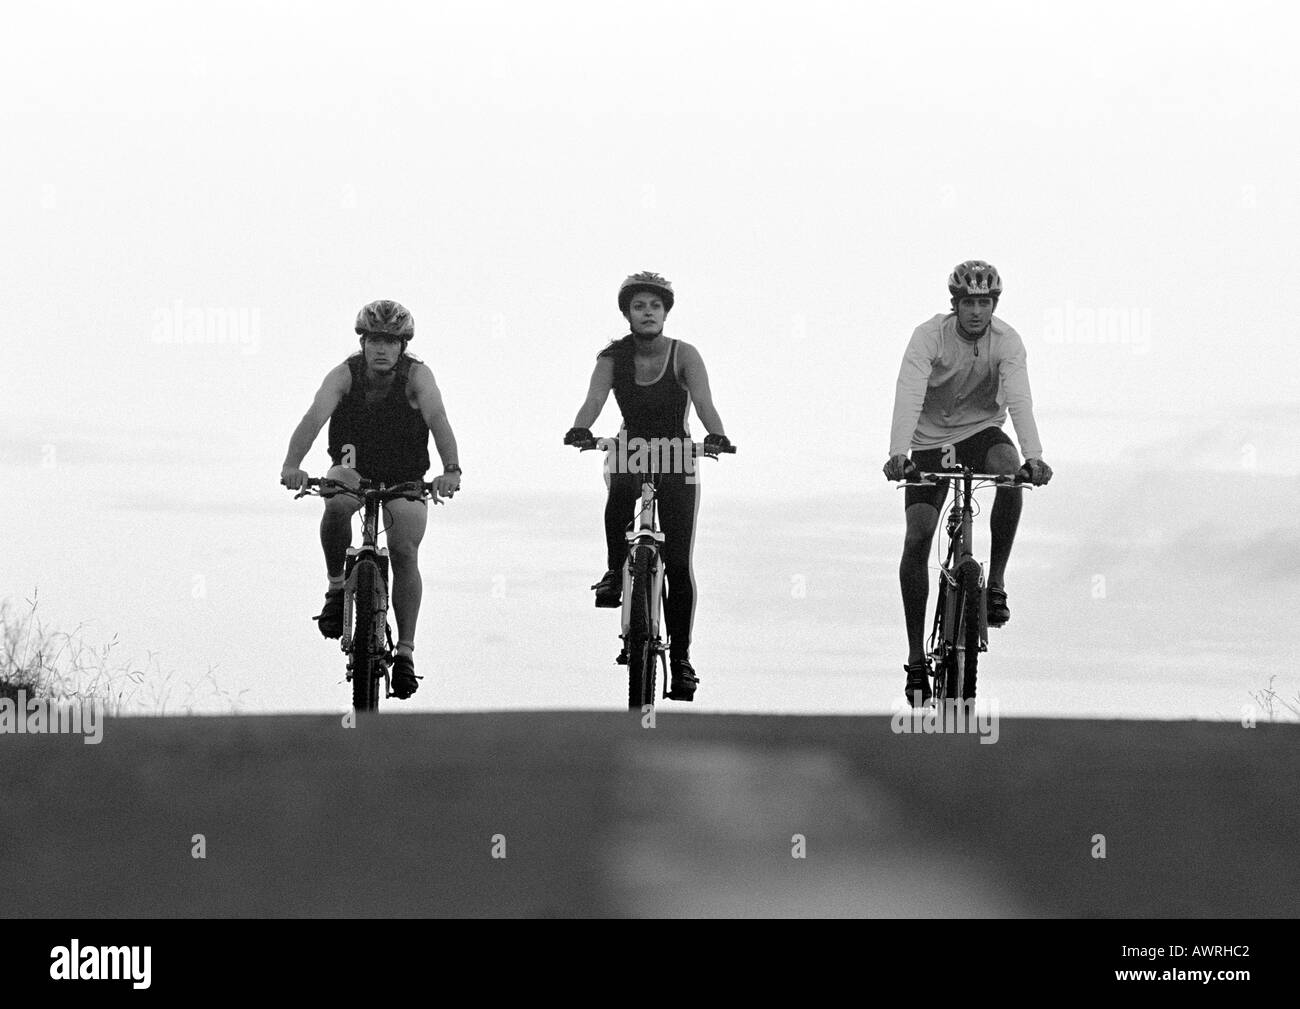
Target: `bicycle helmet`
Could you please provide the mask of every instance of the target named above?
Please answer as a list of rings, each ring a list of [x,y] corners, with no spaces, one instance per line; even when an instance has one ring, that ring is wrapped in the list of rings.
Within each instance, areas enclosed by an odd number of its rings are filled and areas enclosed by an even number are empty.
[[[948,280],[948,287],[952,298],[976,296],[986,296],[997,299],[1002,292],[1002,281],[995,266],[980,260],[968,260],[955,267]]]
[[[365,305],[358,314],[355,325],[355,332],[363,336],[370,334],[395,336],[405,341],[413,340],[414,332],[414,323],[412,314],[401,304],[391,300],[378,300]]]
[[[656,273],[643,271],[626,278],[620,286],[618,294],[618,306],[621,313],[626,316],[631,299],[638,291],[647,290],[657,293],[663,301],[666,315],[672,309],[674,302],[674,295],[671,282]]]

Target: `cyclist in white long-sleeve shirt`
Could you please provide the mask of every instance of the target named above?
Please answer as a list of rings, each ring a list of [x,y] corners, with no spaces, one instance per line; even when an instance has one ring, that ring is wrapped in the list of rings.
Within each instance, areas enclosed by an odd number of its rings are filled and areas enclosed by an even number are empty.
[[[1012,475],[1022,468],[1014,443],[1001,429],[1009,412],[1025,459],[1024,472],[1035,485],[1047,484],[1053,472],[1045,462],[1034,417],[1023,342],[1015,330],[994,315],[1003,284],[995,266],[972,259],[957,266],[947,281],[953,311],[935,316],[915,330],[905,351],[897,382],[886,477],[901,480],[915,468],[930,471],[970,466],[977,471]],[[908,487],[905,493],[906,530],[900,577],[909,648],[905,693],[913,705],[930,700],[929,668],[924,651],[924,621],[929,585],[927,560],[949,483],[934,487]],[[999,487],[991,515],[991,553],[987,581],[989,626],[1003,626],[1010,618],[1004,576],[1022,509],[1022,491]]]

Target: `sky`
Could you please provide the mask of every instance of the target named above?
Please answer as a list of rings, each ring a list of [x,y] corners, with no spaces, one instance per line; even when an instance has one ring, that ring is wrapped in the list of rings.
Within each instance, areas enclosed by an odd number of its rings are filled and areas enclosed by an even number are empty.
[[[666,332],[700,348],[726,430],[741,451],[711,471],[712,494],[802,502],[821,494],[861,492],[885,459],[897,366],[913,328],[947,306],[944,281],[955,262],[978,257],[997,264],[1006,286],[997,314],[1023,335],[1045,458],[1062,473],[1083,464],[1296,475],[1300,456],[1290,436],[1300,393],[1292,367],[1294,242],[1300,223],[1294,11],[1277,3],[1134,5],[660,3],[651,10],[566,2],[550,4],[47,4],[9,14],[0,117],[11,155],[0,165],[6,366],[0,373],[1,463],[13,478],[55,469],[76,486],[89,474],[113,501],[273,509],[286,503],[277,479],[289,436],[327,371],[356,347],[351,321],[365,301],[394,297],[416,316],[413,351],[433,367],[460,445],[467,509],[474,496],[597,487],[596,471],[560,444],[583,399],[596,351],[626,330],[614,297],[624,275],[648,268],[670,277],[678,295]],[[63,496],[41,500],[59,534],[45,558],[51,567],[81,564],[81,544]],[[324,434],[303,466],[314,475],[324,470]],[[612,399],[596,429],[618,426]],[[1096,495],[1095,481],[1060,493]]]

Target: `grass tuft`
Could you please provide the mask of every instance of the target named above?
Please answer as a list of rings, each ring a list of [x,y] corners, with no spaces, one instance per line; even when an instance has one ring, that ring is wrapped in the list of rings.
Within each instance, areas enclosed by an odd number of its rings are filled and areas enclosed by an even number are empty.
[[[120,655],[118,636],[96,647],[83,636],[84,622],[69,632],[52,629],[41,620],[37,591],[22,609],[9,600],[0,601],[0,696],[17,702],[20,691],[29,699],[38,698],[72,703],[99,702],[109,715],[192,713],[197,702],[217,700],[217,707],[237,712],[244,691],[235,697],[220,687],[211,666],[198,684],[178,684],[174,671],[163,673],[154,652],[149,652],[143,665]],[[181,685],[186,688],[185,696],[178,696]]]
[[[1277,691],[1274,686],[1277,676],[1273,674],[1269,676],[1268,685],[1256,691],[1251,691],[1250,695],[1270,723],[1285,717],[1283,712],[1289,712],[1295,719],[1300,720],[1300,693],[1293,701],[1286,698]]]

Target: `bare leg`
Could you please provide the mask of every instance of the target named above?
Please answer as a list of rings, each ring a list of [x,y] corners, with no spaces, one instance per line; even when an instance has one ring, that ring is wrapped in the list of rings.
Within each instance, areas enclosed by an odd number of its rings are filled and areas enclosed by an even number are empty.
[[[915,504],[907,508],[906,515],[907,524],[904,548],[899,570],[909,651],[908,664],[924,661],[924,626],[929,584],[927,560],[939,516],[939,510],[928,504]]]
[[[336,506],[331,500],[325,507],[320,526],[320,538],[325,558],[328,577],[333,581],[342,579],[347,547],[351,545],[351,517],[354,509]]]
[[[1023,491],[1001,488],[996,491],[990,522],[991,538],[990,562],[987,585],[1001,588],[1005,587],[1005,572],[1017,530],[1023,503]],[[988,472],[1011,475],[1020,467],[1019,457],[1014,447],[1002,443],[989,450],[986,462]]]
[[[1005,587],[1005,572],[1018,526],[1023,500],[1023,492],[1017,490],[999,489],[996,493],[990,522],[992,539],[988,585],[1000,587]]]
[[[422,580],[418,566],[418,558],[414,553],[407,555],[391,552],[391,561],[393,578],[392,602],[397,624],[400,652],[402,645],[409,645],[408,651],[413,648],[415,631],[422,599]]]
[[[326,499],[320,529],[320,539],[324,553],[328,576],[332,584],[341,584],[342,580],[347,548],[351,545],[352,532],[351,525],[352,516],[361,508],[355,498],[344,495],[337,495]],[[325,474],[328,478],[357,486],[360,478],[355,471],[336,465]]]
[[[426,528],[427,506],[421,502],[400,500],[388,503],[388,543],[392,573],[392,605],[398,629],[398,653],[410,654],[414,646],[414,640],[422,598],[422,580],[418,564],[418,549]]]

